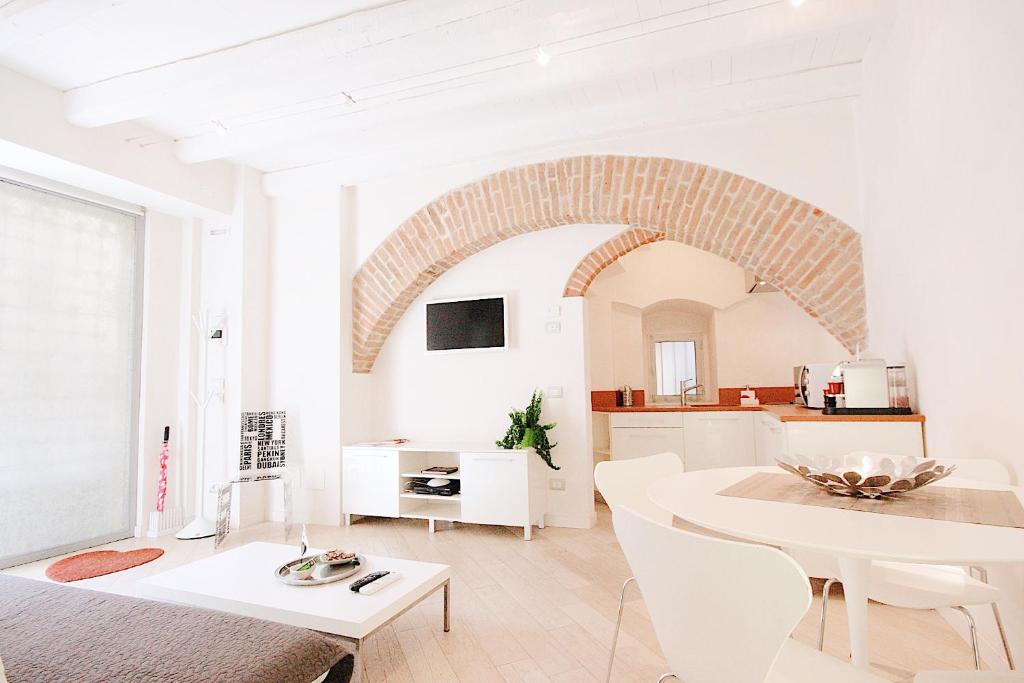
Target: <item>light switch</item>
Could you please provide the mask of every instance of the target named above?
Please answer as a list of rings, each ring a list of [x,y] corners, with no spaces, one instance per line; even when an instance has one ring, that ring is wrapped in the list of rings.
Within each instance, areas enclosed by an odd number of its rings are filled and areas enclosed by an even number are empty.
[[[563,390],[562,386],[548,386],[546,389],[545,396],[548,398],[563,398]]]
[[[561,309],[559,305],[553,305],[548,307],[547,313],[548,317],[556,318],[561,316]]]
[[[547,321],[545,324],[545,331],[549,334],[559,334],[561,331],[561,323],[558,321]]]

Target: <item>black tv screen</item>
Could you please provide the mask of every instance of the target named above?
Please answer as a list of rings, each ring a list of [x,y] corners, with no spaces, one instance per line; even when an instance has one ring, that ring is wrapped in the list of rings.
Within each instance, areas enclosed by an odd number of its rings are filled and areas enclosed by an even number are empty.
[[[439,351],[469,349],[502,348],[506,346],[505,334],[505,301],[503,297],[426,303],[426,314],[427,351]]]

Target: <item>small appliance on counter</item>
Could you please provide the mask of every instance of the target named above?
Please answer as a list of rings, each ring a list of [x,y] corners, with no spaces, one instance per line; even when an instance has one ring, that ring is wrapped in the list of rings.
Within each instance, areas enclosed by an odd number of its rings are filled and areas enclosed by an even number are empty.
[[[898,415],[911,414],[909,403],[905,398],[905,371],[902,376],[904,396],[894,401],[890,394],[890,383],[897,381],[898,373],[890,373],[885,361],[881,359],[866,359],[843,362],[836,366],[828,386],[824,392],[824,398],[827,404],[823,411],[824,414],[850,415],[854,414],[877,415]]]
[[[836,367],[836,363],[813,363],[794,367],[794,386],[796,403],[807,407],[820,409],[825,407],[824,400],[824,395]]]

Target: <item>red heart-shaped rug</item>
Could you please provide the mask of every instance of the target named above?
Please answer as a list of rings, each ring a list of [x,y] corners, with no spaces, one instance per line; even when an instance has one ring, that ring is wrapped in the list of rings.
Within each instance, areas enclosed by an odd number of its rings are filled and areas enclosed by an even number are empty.
[[[164,550],[159,548],[145,548],[125,552],[106,550],[85,552],[62,559],[50,565],[46,571],[47,577],[56,582],[69,582],[91,578],[117,572],[147,563],[158,558],[164,554]]]

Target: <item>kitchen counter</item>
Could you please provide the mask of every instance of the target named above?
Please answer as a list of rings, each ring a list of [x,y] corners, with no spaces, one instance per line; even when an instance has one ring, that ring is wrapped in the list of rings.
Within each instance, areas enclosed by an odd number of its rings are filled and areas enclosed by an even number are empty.
[[[748,406],[713,404],[698,404],[685,406],[669,404],[649,404],[640,406],[608,406],[594,407],[593,412],[613,413],[678,412],[702,412],[725,411],[761,411],[764,406]]]
[[[709,412],[724,411],[737,412],[741,411],[766,412],[784,422],[925,422],[925,416],[921,415],[823,415],[821,411],[793,404],[764,404],[757,406],[725,405],[717,404],[687,406],[662,404],[627,407],[619,406],[594,407],[593,412],[610,413]]]

